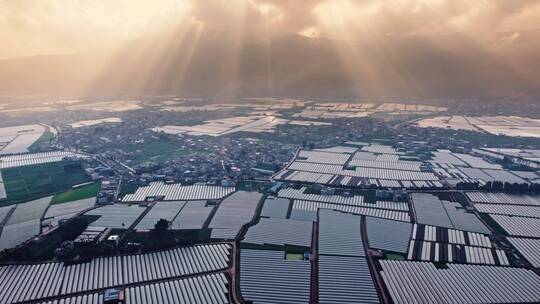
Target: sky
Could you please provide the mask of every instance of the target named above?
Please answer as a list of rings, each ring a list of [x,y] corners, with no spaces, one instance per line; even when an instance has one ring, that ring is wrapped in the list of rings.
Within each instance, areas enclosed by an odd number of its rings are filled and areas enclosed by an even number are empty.
[[[480,95],[518,96],[540,94],[540,83],[536,75],[540,60],[540,0],[164,0],[0,0],[0,94],[16,93],[97,91],[150,93],[221,94],[291,94],[316,95],[332,91],[374,98],[402,96],[434,97]],[[46,55],[61,55],[65,57],[41,57]]]
[[[315,38],[320,37],[350,40],[360,40],[380,36],[392,36],[428,35],[435,40],[437,35],[460,33],[480,40],[491,39],[494,33],[505,32],[510,34],[502,43],[518,39],[521,31],[540,28],[540,1],[532,0],[365,0],[191,0],[1,0],[0,5],[0,35],[2,39],[1,58],[47,54],[61,54],[85,52],[92,49],[118,47],[134,39],[142,38],[178,26],[188,28],[203,26],[205,35],[242,35],[242,39],[266,39],[285,34],[300,34]]]

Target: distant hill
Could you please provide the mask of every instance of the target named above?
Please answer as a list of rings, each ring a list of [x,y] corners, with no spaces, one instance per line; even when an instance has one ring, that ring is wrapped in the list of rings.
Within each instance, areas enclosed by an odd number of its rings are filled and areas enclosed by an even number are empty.
[[[437,44],[430,43],[429,37],[381,37],[372,42],[366,43],[307,38],[300,36],[289,36],[273,40],[270,44],[261,42],[244,43],[222,38],[216,39],[203,38],[195,44],[195,37],[188,37],[180,42],[170,38],[136,41],[109,57],[105,53],[24,57],[0,61],[0,94],[29,94],[44,93],[58,95],[70,94],[97,95],[124,94],[173,94],[207,96],[281,96],[313,97],[330,98],[356,96],[363,98],[509,97],[530,99],[540,97],[540,82],[536,74],[540,69],[540,31],[519,33],[517,38],[511,33],[504,33],[490,41],[480,41],[455,35],[437,38]]]

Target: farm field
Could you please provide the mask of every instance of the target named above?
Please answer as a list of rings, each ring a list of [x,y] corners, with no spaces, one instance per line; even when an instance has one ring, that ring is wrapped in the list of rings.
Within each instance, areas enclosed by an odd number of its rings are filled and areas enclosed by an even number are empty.
[[[11,154],[23,153],[28,152],[29,147],[34,143],[39,140],[46,130],[44,126],[35,124],[33,125],[26,125],[11,127],[0,128],[0,155]]]
[[[109,101],[97,102],[85,103],[73,105],[66,107],[66,109],[71,111],[86,110],[98,111],[109,112],[120,112],[143,109],[139,101],[131,100],[118,100],[116,101]]]
[[[130,160],[134,161],[129,165],[139,165],[148,162],[165,162],[174,158],[180,155],[184,155],[188,152],[180,146],[177,142],[162,140],[152,141],[139,144],[119,145],[115,147],[123,150],[128,153],[134,153]]]
[[[115,117],[110,117],[106,118],[93,120],[79,121],[71,124],[70,126],[73,128],[78,128],[92,126],[105,123],[120,123],[122,122],[121,118]]]
[[[443,116],[441,117],[430,118],[418,122],[417,125],[423,128],[432,127],[459,130],[468,130],[472,131],[485,132],[496,135],[504,135],[514,137],[540,137],[540,122],[539,120],[522,117],[512,116],[486,116],[482,117],[462,116]]]
[[[31,200],[70,189],[72,186],[90,181],[79,162],[57,162],[51,163],[13,168],[3,169],[2,174],[8,199],[4,202],[0,203],[0,205],[9,205]]]
[[[71,189],[61,193],[55,195],[52,200],[51,204],[60,204],[89,198],[96,197],[100,189],[100,182],[90,184],[75,189]]]
[[[49,146],[49,142],[55,137],[54,133],[48,128],[46,128],[46,129],[39,139],[32,144],[32,145],[28,147],[28,151],[31,152],[38,152],[43,149],[41,148],[46,148]]]

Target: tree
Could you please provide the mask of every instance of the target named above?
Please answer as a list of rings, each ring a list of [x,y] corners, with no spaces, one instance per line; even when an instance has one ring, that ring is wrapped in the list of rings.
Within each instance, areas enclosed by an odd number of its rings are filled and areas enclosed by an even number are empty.
[[[74,257],[76,253],[74,243],[71,241],[64,241],[60,246],[59,248],[56,248],[55,252],[55,256],[57,259],[64,260],[69,259]]]
[[[155,237],[159,238],[160,239],[164,239],[167,234],[168,227],[169,225],[168,221],[164,219],[161,219],[155,224],[153,233]]]
[[[61,226],[60,230],[62,238],[62,240],[72,240],[74,239],[84,231],[87,227],[89,223],[87,218],[80,217],[76,217],[68,222],[66,226]]]
[[[167,220],[161,218],[155,225],[153,229],[148,236],[144,241],[143,247],[149,250],[158,250],[174,246],[175,242],[174,238],[172,233],[168,231],[169,224]]]
[[[492,188],[495,190],[503,190],[504,186],[504,184],[500,181],[494,181],[492,184]]]

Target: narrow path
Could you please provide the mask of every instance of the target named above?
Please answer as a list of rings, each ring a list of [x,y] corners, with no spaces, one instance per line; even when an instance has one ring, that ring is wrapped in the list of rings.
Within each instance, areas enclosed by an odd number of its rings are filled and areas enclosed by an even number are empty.
[[[312,239],[312,243],[311,252],[312,250],[311,259],[311,297],[310,304],[317,304],[318,302],[319,287],[318,284],[318,256],[317,252],[318,236],[318,222],[313,222]]]
[[[232,247],[231,258],[232,263],[230,267],[227,272],[231,280],[231,297],[234,303],[240,304],[244,303],[240,295],[241,294],[240,290],[239,273],[239,262],[240,260],[238,247],[236,242],[231,243]]]
[[[366,259],[368,263],[369,268],[376,287],[378,291],[381,302],[382,303],[388,304],[392,303],[386,291],[384,283],[377,269],[377,265],[375,260],[373,256],[373,252],[368,248],[368,241],[366,229],[366,223],[365,216],[363,216],[361,222],[361,234],[362,240],[366,253]]]

